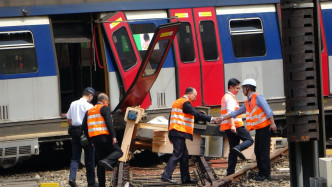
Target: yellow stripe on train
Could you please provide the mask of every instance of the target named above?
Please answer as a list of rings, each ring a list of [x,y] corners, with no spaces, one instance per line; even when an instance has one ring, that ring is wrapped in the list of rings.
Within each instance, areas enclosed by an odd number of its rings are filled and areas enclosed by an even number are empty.
[[[199,17],[211,17],[212,15],[212,13],[210,12],[199,12]]]
[[[160,37],[164,37],[171,36],[173,33],[173,31],[171,31],[167,32],[161,33]]]
[[[110,24],[110,28],[112,29],[119,24],[122,20],[121,16],[120,18],[117,19],[117,20]]]

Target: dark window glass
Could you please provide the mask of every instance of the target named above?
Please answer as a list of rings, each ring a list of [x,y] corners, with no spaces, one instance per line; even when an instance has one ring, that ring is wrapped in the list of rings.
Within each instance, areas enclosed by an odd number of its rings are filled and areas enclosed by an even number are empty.
[[[144,57],[145,53],[149,46],[154,34],[156,27],[154,24],[150,23],[147,23],[143,24],[132,24],[130,25],[133,35],[135,42],[141,57],[142,58]]]
[[[233,50],[235,57],[240,58],[244,57],[265,56],[266,54],[266,50],[264,34],[262,26],[261,20],[257,18],[253,18],[251,19],[239,19],[231,20],[230,23],[230,29],[233,48]]]
[[[116,48],[120,61],[124,70],[126,71],[130,69],[137,64],[137,59],[133,50],[132,43],[131,45],[130,41],[127,30],[126,31],[125,27],[121,27],[121,28],[114,32],[112,38]]]
[[[38,69],[35,50],[32,33],[29,31],[18,31],[14,32],[0,32],[0,74],[12,74],[27,73],[36,72]]]
[[[192,32],[190,23],[186,22],[182,22],[179,27],[179,29],[177,33],[178,46],[180,55],[180,58],[182,62],[194,62],[195,60],[195,54],[193,40]]]
[[[211,21],[201,21],[199,26],[201,38],[201,40],[203,51],[204,59],[207,61],[214,61],[218,59],[219,57],[217,46],[216,32],[215,30],[214,23]]]
[[[145,68],[144,73],[145,71],[144,76],[147,76],[154,75],[160,63],[162,58],[165,54],[165,51],[169,43],[169,42],[168,38],[167,40],[162,40],[158,41],[154,47],[154,49],[152,52],[148,62]]]

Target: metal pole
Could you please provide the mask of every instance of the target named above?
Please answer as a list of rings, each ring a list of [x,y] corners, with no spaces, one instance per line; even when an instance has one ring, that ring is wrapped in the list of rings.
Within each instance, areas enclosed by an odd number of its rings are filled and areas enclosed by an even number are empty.
[[[312,160],[314,166],[313,170],[314,168],[314,175],[312,176],[316,177],[319,177],[319,159],[318,161],[319,155],[318,156],[319,152],[319,148],[318,141],[313,141],[313,155],[314,153],[313,157],[316,158]]]
[[[295,152],[296,156],[295,154],[296,160],[296,173],[297,185],[295,186],[303,186],[303,172],[302,161],[302,157],[301,153],[302,153],[300,144],[299,143],[295,143]],[[294,186],[293,184],[292,186]]]
[[[317,0],[281,0],[282,34],[282,40],[284,67],[285,93],[286,99],[286,116],[291,172],[291,186],[310,186],[310,182],[309,177],[318,177],[318,156],[323,154],[325,148],[324,143],[325,139],[324,124],[324,117],[321,81],[320,38],[320,32],[317,11]]]

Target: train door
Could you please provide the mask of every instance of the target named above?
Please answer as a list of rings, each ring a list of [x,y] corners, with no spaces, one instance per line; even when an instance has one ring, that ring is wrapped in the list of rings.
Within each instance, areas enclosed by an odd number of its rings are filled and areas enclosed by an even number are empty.
[[[92,36],[92,29],[93,19],[91,14],[81,15],[64,15],[66,16],[59,15],[51,17],[53,30],[56,53],[58,63],[61,98],[61,112],[66,113],[69,108],[71,102],[78,99],[82,96],[82,92],[85,87],[92,86],[96,91],[105,92],[104,83],[105,85],[103,69],[96,65],[93,56],[93,49],[91,40]]]
[[[124,12],[115,12],[117,13],[108,14],[102,18],[103,26],[105,31],[108,44],[112,50],[117,68],[118,68],[125,91],[127,91],[131,85],[141,65],[141,59],[133,37],[128,23]],[[147,95],[141,106],[141,107],[145,108],[151,105],[150,95]]]
[[[329,83],[330,88],[329,93],[332,94],[332,69],[331,71],[332,65],[332,23],[331,17],[332,15],[332,2],[328,1],[324,2],[320,2],[321,8],[322,21],[324,28],[325,33],[327,33],[325,36],[326,47],[325,45],[324,48],[328,54],[328,65],[330,69],[329,70]],[[324,37],[323,35],[322,39]]]
[[[180,26],[178,34],[174,41],[175,45],[175,51],[177,63],[178,87],[179,95],[183,95],[186,87],[190,86],[196,88],[198,95],[195,102],[193,104],[194,106],[201,105],[216,105],[220,104],[220,98],[224,92],[223,69],[223,65],[220,42],[218,33],[219,32],[217,27],[215,9],[212,7],[208,7],[204,8],[184,9],[170,9],[170,17],[177,17],[182,22]],[[176,19],[171,20],[175,21]]]
[[[180,24],[178,21],[174,23],[170,23],[159,26],[156,31],[149,46],[143,59],[142,64],[139,69],[132,84],[123,98],[119,104],[115,109],[115,111],[119,109],[125,111],[128,106],[136,106],[140,104],[149,92],[149,91],[156,80],[158,76],[171,46]]]
[[[130,20],[129,24],[137,47],[142,59],[143,59],[147,51],[148,46],[151,44],[151,41],[158,26],[169,22],[168,16],[166,10],[151,10],[147,11],[145,10],[143,11],[126,11],[125,13],[128,20]],[[176,83],[175,68],[173,50],[171,49],[168,54],[158,76],[149,93],[150,93],[152,103],[149,109],[163,108],[167,107],[171,107],[175,99],[176,101]]]
[[[321,7],[319,9],[319,16],[321,35],[321,56],[321,60],[322,66],[321,64],[322,71],[321,69],[322,75],[323,93],[324,96],[328,96],[332,91],[330,91],[329,82],[329,67],[328,52],[327,48],[325,32],[323,24],[322,14]]]

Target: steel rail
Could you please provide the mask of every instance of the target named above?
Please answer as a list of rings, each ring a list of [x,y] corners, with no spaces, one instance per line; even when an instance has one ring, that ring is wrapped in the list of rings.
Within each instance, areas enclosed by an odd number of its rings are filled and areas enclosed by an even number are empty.
[[[239,171],[220,180],[216,175],[211,165],[207,162],[203,156],[195,156],[193,160],[198,171],[196,171],[197,180],[202,181],[195,186],[202,186],[223,187],[227,187],[232,186],[232,184],[245,178],[248,171],[257,170],[257,162]],[[151,180],[159,179],[159,176],[153,176],[148,175],[146,176],[142,176],[143,181],[129,179],[129,173],[130,167],[128,163],[120,162],[118,169],[114,173],[114,177],[113,177],[116,181],[116,185],[113,185],[119,187],[124,185],[125,182],[136,183],[137,186],[176,186],[182,184],[167,184],[163,182],[152,182]],[[276,162],[288,151],[288,147],[286,147],[281,149],[270,157],[271,164]],[[150,180],[144,178],[148,177]]]
[[[257,170],[257,163],[255,163],[251,165],[231,175],[227,176],[221,180],[216,183],[215,185],[219,187],[230,186],[231,183],[238,181],[245,178],[247,172],[253,170]],[[274,154],[270,156],[270,162],[273,163],[279,160],[283,154],[287,152],[288,151],[288,147],[284,147],[286,148],[283,148]]]

